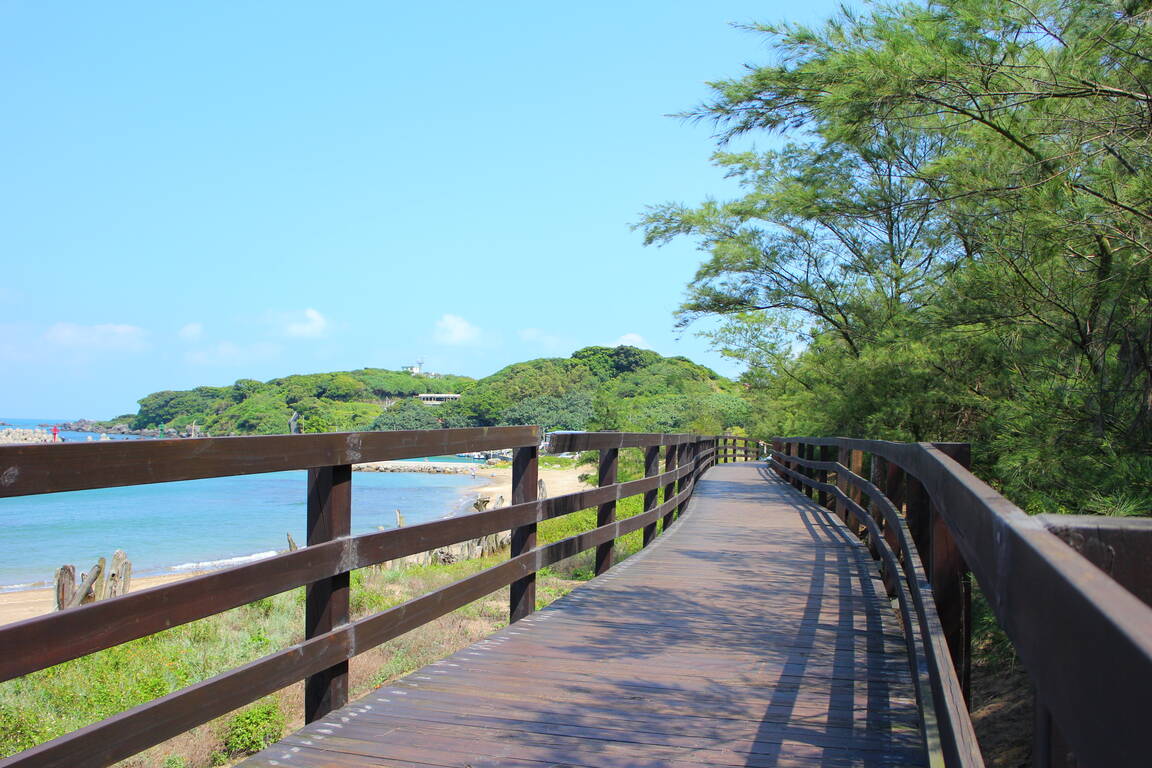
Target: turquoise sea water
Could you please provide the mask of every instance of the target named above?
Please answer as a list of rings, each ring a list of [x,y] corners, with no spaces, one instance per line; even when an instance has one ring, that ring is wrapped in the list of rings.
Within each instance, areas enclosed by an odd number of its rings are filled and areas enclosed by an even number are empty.
[[[0,527],[5,545],[5,556],[0,559],[0,590],[29,588],[50,582],[56,568],[69,563],[85,571],[101,556],[108,558],[116,548],[126,551],[138,576],[227,566],[262,557],[287,548],[288,531],[300,545],[305,541],[306,471],[294,471],[0,499]],[[447,517],[467,509],[473,498],[468,492],[482,483],[466,475],[354,472],[352,482],[353,534],[395,526],[395,509],[400,509],[408,525]],[[19,419],[23,422],[46,423],[52,420]],[[13,425],[19,420],[0,417]]]

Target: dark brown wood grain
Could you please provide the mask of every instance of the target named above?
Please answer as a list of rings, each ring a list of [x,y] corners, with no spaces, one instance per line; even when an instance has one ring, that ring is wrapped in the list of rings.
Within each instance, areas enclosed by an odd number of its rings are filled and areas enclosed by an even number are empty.
[[[678,449],[674,446],[669,446],[665,449],[664,474],[666,476],[673,472],[677,467],[677,461],[679,454]],[[675,482],[668,482],[663,488],[663,499],[666,501],[676,494],[676,486]],[[672,512],[670,511],[664,516],[662,524],[662,530],[667,532],[672,522]]]
[[[677,481],[676,488],[676,492],[686,500],[677,505],[675,515],[677,518],[684,513],[686,506],[686,501],[687,495],[685,491],[690,488],[694,479],[688,475],[684,475]],[[693,445],[688,443],[684,443],[675,447],[679,454],[677,461],[680,466],[691,466],[694,464],[693,453]]]
[[[513,456],[512,501],[513,506],[526,504],[537,500],[538,490],[538,449],[534,446],[517,449]],[[510,591],[509,622],[516,622],[535,611],[536,593],[536,575],[534,570],[512,583]],[[514,527],[511,532],[510,552],[513,559],[533,550],[537,542],[537,522],[533,521]]]
[[[307,512],[307,545],[313,546],[327,543],[335,539],[349,536],[351,527],[351,465],[308,469]],[[305,595],[305,640],[326,634],[349,621],[350,573],[344,571],[307,584]],[[348,661],[343,660],[308,677],[305,682],[304,708],[306,722],[311,722],[346,704],[348,696]]]
[[[1152,605],[1152,569],[1149,558],[1152,551],[1152,518],[1121,518],[1096,515],[1071,515],[1059,514],[1036,516],[1051,532],[1147,604]]]
[[[651,446],[645,449],[644,458],[644,471],[646,477],[653,477],[659,474],[660,446]],[[654,487],[644,493],[644,511],[652,510],[657,504],[659,493],[658,487]],[[642,546],[646,547],[654,541],[657,533],[657,521],[653,521],[650,525],[644,528]]]
[[[619,449],[615,448],[606,448],[600,450],[598,470],[598,485],[602,487],[615,485],[617,480]],[[599,576],[607,572],[612,567],[614,556],[614,540],[608,540],[598,546],[595,561],[595,575]],[[611,500],[598,506],[597,517],[597,526],[602,527],[615,521],[616,507],[616,500]]]
[[[300,469],[538,445],[540,439],[538,426],[454,429],[159,440],[0,446],[0,497],[123,486]]]

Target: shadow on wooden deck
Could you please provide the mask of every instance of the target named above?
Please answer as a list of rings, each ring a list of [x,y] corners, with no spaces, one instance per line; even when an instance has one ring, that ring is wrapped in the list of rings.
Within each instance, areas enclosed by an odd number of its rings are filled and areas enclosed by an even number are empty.
[[[761,768],[922,765],[923,751],[903,639],[868,552],[835,518],[768,472],[762,464],[730,464],[714,467],[700,484],[686,515],[650,547],[543,610],[454,655],[373,692],[246,761],[246,766],[636,766],[755,766]]]

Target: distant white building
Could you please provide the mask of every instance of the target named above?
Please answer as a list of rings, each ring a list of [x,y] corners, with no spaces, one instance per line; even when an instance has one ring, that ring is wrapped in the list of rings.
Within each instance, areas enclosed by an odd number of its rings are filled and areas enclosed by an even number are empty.
[[[456,400],[460,399],[461,395],[452,393],[427,393],[415,395],[420,399],[423,404],[431,406],[438,405],[448,401]]]
[[[414,376],[418,376],[422,374],[422,366],[420,363],[414,364],[416,365],[405,366],[401,368],[402,371]]]

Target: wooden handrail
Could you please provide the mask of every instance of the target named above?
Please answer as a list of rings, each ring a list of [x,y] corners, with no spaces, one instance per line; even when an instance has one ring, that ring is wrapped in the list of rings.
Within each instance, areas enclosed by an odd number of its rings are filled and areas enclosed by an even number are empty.
[[[509,616],[513,622],[535,610],[535,573],[542,568],[591,548],[609,546],[618,537],[643,529],[645,547],[652,541],[662,518],[665,530],[686,505],[698,478],[715,460],[715,437],[582,432],[563,436],[566,445],[645,448],[646,477],[546,499],[535,499],[538,431],[534,426],[485,429],[125,442],[80,445],[0,447],[1,497],[304,468],[309,469],[309,546],[249,564],[0,627],[0,681],[23,675],[303,585],[308,591],[305,639],[301,643],[0,761],[0,766],[101,766],[120,760],[303,678],[306,682],[306,719],[314,720],[347,701],[347,659],[508,585],[513,587]],[[348,535],[350,463],[510,447],[514,449],[512,506],[382,532]],[[349,622],[346,589],[350,571],[505,530],[514,532],[511,559],[430,593],[371,616]],[[602,520],[590,530],[540,547],[534,539],[537,523],[639,494],[646,494],[643,513],[621,520]],[[665,472],[654,473],[661,447],[667,455]]]
[[[953,662],[962,674],[965,667],[964,628],[971,623],[965,613],[963,569],[970,568],[997,619],[1014,646],[1035,689],[1038,705],[1047,711],[1081,766],[1135,766],[1147,763],[1143,735],[1145,715],[1152,706],[1152,609],[1061,540],[1039,519],[1030,517],[966,469],[967,447],[963,444],[900,443],[842,438],[785,437],[773,441],[793,482],[810,485],[813,479],[800,471],[812,459],[798,454],[823,445],[836,450],[838,464],[859,471],[864,453],[870,455],[874,483],[888,498],[902,496],[910,536],[918,545],[947,635],[951,624],[961,632],[948,637]]]
[[[337,433],[158,440],[132,440],[84,443],[15,445],[0,447],[0,497],[103,488],[333,466],[400,459],[535,446],[540,442],[540,429],[534,426],[457,429]]]

